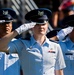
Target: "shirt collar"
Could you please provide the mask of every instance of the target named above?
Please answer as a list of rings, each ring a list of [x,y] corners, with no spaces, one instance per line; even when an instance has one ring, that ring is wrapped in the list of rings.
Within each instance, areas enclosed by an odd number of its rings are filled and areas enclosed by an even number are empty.
[[[74,45],[74,44],[70,39],[68,36],[67,41],[66,43],[68,47],[72,48]]]
[[[46,38],[43,44],[44,45],[49,45],[49,40],[46,36]]]
[[[36,41],[32,35],[31,37],[31,45],[33,46],[36,42]]]
[[[38,42],[33,38],[35,37],[31,36],[31,44],[32,46],[36,43]],[[49,45],[49,40],[46,36],[46,38],[43,44],[44,45]]]

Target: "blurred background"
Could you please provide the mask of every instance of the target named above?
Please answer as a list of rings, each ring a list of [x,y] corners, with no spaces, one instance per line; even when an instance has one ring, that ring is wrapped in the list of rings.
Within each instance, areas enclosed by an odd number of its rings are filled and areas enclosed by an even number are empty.
[[[59,10],[58,9],[58,8],[60,5],[62,1],[63,0],[0,0],[0,8],[7,8],[5,7],[11,8],[15,11],[17,15],[16,19],[13,24],[13,29],[17,28],[17,27],[26,22],[25,17],[24,19],[25,14],[31,10],[44,7],[45,8],[47,8],[51,10],[53,14],[52,13],[52,17],[49,22],[51,26],[50,25],[49,30],[51,30],[58,27],[56,23],[54,22],[53,22],[56,17],[57,20],[57,15]]]

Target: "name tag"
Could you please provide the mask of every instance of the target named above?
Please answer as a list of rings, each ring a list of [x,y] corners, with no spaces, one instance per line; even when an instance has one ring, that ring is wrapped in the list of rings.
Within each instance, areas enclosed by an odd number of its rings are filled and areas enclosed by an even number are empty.
[[[73,55],[73,53],[65,53],[65,55]]]

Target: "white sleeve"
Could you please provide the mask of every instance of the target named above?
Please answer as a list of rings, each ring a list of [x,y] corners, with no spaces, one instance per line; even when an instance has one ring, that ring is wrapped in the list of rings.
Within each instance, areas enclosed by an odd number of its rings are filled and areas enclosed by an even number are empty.
[[[55,66],[55,70],[65,69],[64,68],[66,67],[65,62],[62,51],[60,45],[59,45],[57,49],[58,49],[56,62]]]

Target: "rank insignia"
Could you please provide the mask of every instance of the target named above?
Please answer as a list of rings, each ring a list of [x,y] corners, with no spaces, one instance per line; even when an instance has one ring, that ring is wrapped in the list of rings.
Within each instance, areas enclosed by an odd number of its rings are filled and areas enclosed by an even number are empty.
[[[51,53],[55,53],[56,52],[52,49],[51,49],[47,52]]]

